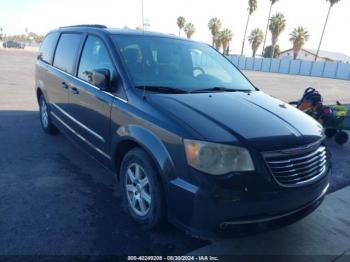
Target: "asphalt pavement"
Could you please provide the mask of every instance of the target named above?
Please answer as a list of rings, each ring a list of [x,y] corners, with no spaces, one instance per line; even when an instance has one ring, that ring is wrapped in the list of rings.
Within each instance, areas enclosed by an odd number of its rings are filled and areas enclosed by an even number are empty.
[[[1,141],[0,156],[0,254],[5,255],[21,254],[68,255],[107,255],[116,254],[120,255],[135,254],[143,255],[148,254],[181,254],[202,246],[208,243],[194,238],[170,225],[154,231],[150,231],[133,222],[129,217],[121,204],[120,191],[112,173],[106,170],[82,151],[70,142],[62,135],[50,136],[43,133],[39,122],[38,113],[34,111],[0,111],[0,135]]]
[[[250,236],[246,236],[218,241],[197,250],[191,252],[187,255],[203,255],[220,256],[222,262],[226,261],[230,262],[235,261],[239,258],[244,258],[244,261],[303,261],[308,262],[312,261],[317,262],[341,262],[350,261],[350,211],[349,207],[350,203],[350,186],[328,195],[322,205],[314,212],[305,218],[291,225],[261,234]]]
[[[131,220],[124,210],[117,184],[112,173],[106,170],[60,134],[53,136],[46,135],[42,132],[39,121],[38,109],[34,92],[34,65],[36,53],[23,51],[5,51],[0,49],[0,214],[0,255],[26,255],[30,254],[53,255],[116,255],[139,254],[184,254],[209,244],[209,242],[195,238],[170,225],[151,231],[139,226]],[[337,190],[350,184],[350,145],[340,146],[331,141],[329,143],[333,156],[334,171],[331,180],[331,191]],[[280,93],[278,80],[273,84],[276,96]],[[274,94],[272,86],[268,93]]]

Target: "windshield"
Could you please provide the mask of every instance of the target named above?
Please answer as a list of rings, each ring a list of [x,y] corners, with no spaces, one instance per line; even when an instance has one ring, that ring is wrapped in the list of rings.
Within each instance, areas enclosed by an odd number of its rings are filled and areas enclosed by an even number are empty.
[[[174,88],[190,92],[192,91],[209,90],[211,89],[219,91],[223,90],[227,91],[242,90],[255,90],[248,80],[226,59],[212,48],[205,44],[178,39],[165,38],[161,37],[126,35],[115,35],[113,37],[121,53],[136,86],[156,87],[160,87]]]

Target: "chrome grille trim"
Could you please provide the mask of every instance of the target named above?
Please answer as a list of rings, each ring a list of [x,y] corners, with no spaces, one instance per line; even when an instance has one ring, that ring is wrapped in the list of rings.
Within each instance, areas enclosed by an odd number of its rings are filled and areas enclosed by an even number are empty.
[[[308,179],[306,181],[308,182],[316,180],[316,179],[324,174],[326,170],[326,168],[325,166],[320,170],[315,171],[310,174],[306,176],[297,178],[288,181],[291,182],[296,182],[296,184],[305,184],[305,183],[304,179]],[[301,181],[302,180],[304,181]],[[299,181],[301,182],[298,182]]]
[[[273,168],[280,169],[286,168],[293,167],[305,164],[306,162],[306,164],[311,163],[319,158],[319,156],[316,156],[308,160],[301,163],[297,163],[291,164],[284,166],[277,166]],[[323,152],[321,156],[322,160],[326,158],[326,152]]]
[[[300,172],[298,171],[307,169],[307,171],[315,170],[316,168],[321,166],[321,167],[326,163],[326,159],[324,155],[323,159],[319,160],[322,162],[316,162],[312,164],[305,166],[301,168],[288,170],[284,171],[275,171],[276,176],[280,174],[283,174],[293,172]],[[301,173],[303,173],[302,171]]]
[[[313,156],[323,151],[326,152],[324,151],[324,147],[322,147],[322,146],[317,149],[317,150],[310,154],[306,156],[294,158],[291,158],[287,160],[279,161],[272,161],[269,163],[274,164],[289,163],[293,161],[297,161],[305,159]]]
[[[319,142],[318,144],[313,143],[312,145],[282,151],[264,152],[262,154],[273,177],[279,185],[287,187],[294,187],[304,185],[312,182],[322,177],[326,172],[328,168],[328,156],[326,147]]]

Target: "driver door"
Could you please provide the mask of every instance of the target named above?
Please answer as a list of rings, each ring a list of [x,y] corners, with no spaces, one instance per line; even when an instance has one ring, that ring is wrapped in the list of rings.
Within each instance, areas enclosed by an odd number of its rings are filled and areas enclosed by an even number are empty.
[[[76,131],[85,139],[85,143],[88,147],[97,157],[102,156],[106,159],[110,159],[109,153],[110,133],[110,116],[113,96],[97,87],[92,84],[92,71],[99,69],[108,69],[112,78],[115,73],[112,61],[105,45],[101,39],[95,36],[89,35],[86,40],[82,51],[75,80],[72,84],[74,86],[70,88],[69,101],[69,113],[71,116],[71,124]]]

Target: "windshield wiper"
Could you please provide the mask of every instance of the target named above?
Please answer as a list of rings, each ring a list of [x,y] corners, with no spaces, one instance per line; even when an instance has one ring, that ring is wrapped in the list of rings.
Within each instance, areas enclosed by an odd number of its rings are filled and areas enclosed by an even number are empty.
[[[216,92],[249,92],[252,90],[240,89],[229,88],[221,87],[211,87],[213,88],[209,88],[194,90],[189,93],[199,93]]]
[[[180,94],[187,93],[189,92],[183,89],[173,87],[159,86],[154,86],[146,85],[144,86],[135,86],[135,88],[142,89],[149,91],[159,92],[164,93],[173,93]]]

